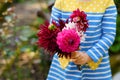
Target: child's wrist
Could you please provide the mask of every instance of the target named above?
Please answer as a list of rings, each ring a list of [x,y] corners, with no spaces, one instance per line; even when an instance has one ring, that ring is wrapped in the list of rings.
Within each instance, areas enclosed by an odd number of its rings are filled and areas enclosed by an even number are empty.
[[[93,61],[92,60],[90,56],[86,53],[84,52],[86,55],[87,60],[86,63]]]

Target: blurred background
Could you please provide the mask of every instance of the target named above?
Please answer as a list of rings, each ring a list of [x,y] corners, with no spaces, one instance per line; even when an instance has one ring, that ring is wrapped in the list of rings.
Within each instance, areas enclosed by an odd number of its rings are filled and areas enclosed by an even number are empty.
[[[38,48],[36,44],[37,38],[38,40],[37,35],[36,35],[39,29],[39,25],[43,23],[45,20],[49,20],[50,18],[51,8],[54,2],[54,0],[0,0],[0,80],[45,80],[50,66],[51,60],[51,58],[49,54],[43,54],[45,53],[43,49]],[[116,4],[118,10],[117,23],[117,33],[116,38],[114,43],[111,47],[109,51],[110,52],[111,68],[112,68],[113,80],[120,80],[120,36],[120,0],[114,0]]]

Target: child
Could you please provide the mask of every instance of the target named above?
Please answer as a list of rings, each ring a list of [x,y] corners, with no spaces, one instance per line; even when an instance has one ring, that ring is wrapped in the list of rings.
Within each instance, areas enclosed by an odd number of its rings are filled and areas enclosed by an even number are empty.
[[[47,79],[48,80],[112,80],[110,65],[108,51],[109,48],[112,44],[114,40],[116,33],[116,8],[113,0],[56,0],[56,1],[52,9],[51,19],[58,21],[60,19],[65,20],[68,18],[72,11],[76,10],[78,8],[82,11],[83,11],[87,14],[87,18],[89,23],[89,27],[85,33],[86,34],[86,38],[84,42],[82,43],[80,47],[81,47],[80,51],[76,51],[72,53],[71,61],[65,69],[62,69],[59,62],[57,54],[54,55],[52,63],[50,69]],[[93,63],[98,63],[101,60],[100,64],[97,64],[98,66],[96,69],[94,64],[93,65],[91,64],[92,67],[91,67],[85,64],[88,63],[91,61],[95,62]],[[77,66],[75,65],[83,65],[81,68],[81,70],[78,70]]]

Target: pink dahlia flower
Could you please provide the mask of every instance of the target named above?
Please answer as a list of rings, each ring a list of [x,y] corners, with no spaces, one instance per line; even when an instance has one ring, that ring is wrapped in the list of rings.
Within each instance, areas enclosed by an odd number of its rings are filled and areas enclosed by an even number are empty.
[[[63,30],[63,31],[58,33],[57,39],[57,43],[59,47],[60,51],[61,50],[63,51],[61,52],[70,53],[74,51],[78,50],[78,49],[80,42],[80,38],[76,32],[76,30],[74,29],[71,29],[67,30]]]

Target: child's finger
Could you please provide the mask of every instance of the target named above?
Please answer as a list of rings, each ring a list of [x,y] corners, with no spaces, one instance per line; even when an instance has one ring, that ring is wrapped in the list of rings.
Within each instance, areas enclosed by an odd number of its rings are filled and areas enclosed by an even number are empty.
[[[75,62],[77,60],[75,59],[71,59],[72,62]]]
[[[71,53],[71,58],[73,59],[79,56],[77,51]]]
[[[83,53],[82,52],[76,51],[72,53],[71,56],[72,59],[79,57],[81,57],[79,56]]]

